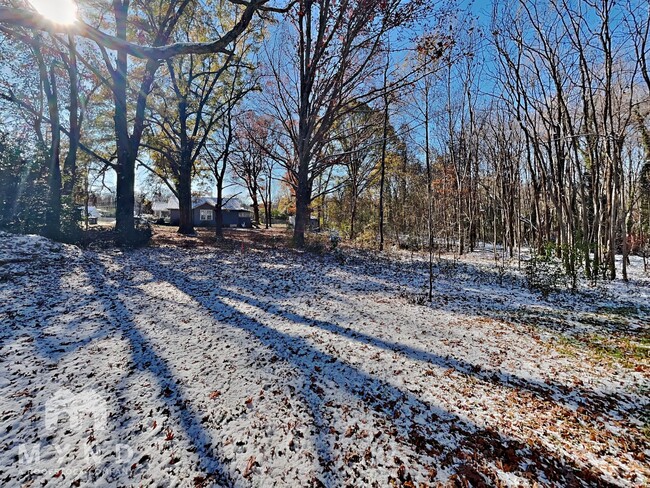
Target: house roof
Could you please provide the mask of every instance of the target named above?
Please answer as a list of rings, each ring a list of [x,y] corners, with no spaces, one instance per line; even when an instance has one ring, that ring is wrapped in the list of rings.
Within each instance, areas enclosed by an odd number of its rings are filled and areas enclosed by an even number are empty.
[[[223,197],[224,203],[222,208],[225,210],[247,212],[251,211],[245,206],[244,206],[240,199],[235,197]],[[193,197],[192,202],[192,208],[195,209],[207,204],[212,207],[215,207],[217,203],[217,198],[211,197]],[[162,210],[179,210],[179,205],[177,197],[171,197]],[[156,205],[157,201],[153,204]]]
[[[161,211],[165,211],[169,210],[169,202],[157,201],[156,201],[152,203],[152,209],[154,212]]]

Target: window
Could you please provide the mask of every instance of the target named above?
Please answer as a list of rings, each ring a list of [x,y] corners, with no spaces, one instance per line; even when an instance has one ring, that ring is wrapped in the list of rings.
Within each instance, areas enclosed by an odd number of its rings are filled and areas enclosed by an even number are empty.
[[[244,218],[244,219],[248,217],[249,215],[249,213],[247,212],[239,212],[238,215],[239,218]]]
[[[200,212],[200,220],[203,221],[210,221],[214,220],[213,214],[213,210],[207,210],[201,209]]]

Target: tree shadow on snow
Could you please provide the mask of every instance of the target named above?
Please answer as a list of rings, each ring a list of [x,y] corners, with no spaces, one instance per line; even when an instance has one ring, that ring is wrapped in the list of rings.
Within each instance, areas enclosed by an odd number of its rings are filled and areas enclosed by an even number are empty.
[[[129,342],[131,361],[127,368],[146,373],[157,381],[157,388],[152,388],[152,392],[158,392],[158,397],[166,407],[171,420],[176,422],[182,429],[193,447],[194,452],[198,458],[201,469],[207,474],[207,478],[198,478],[194,480],[195,486],[201,486],[205,482],[212,482],[222,486],[233,486],[234,482],[224,464],[210,433],[202,424],[202,414],[193,407],[191,399],[184,394],[183,389],[167,361],[158,353],[151,341],[133,320],[132,315],[125,303],[129,299],[140,295],[142,292],[128,283],[129,278],[120,280],[119,286],[108,284],[106,278],[111,274],[98,260],[97,271],[94,275],[96,287],[103,292],[98,294],[105,303],[109,321],[115,324]],[[170,463],[177,463],[181,458],[175,459],[170,454]],[[127,425],[123,429],[123,431],[135,428]],[[120,403],[125,404],[122,396]]]
[[[252,297],[260,288],[251,282],[245,290],[251,292],[248,296],[211,278],[199,280],[171,252],[165,265],[145,252],[133,253],[153,276],[152,281],[167,282],[193,299],[220,324],[244,331],[273,355],[295,368],[305,379],[300,394],[315,424],[314,441],[320,463],[326,475],[321,482],[327,485],[341,483],[330,470],[336,460],[332,448],[336,441],[329,429],[322,385],[332,386],[356,398],[391,424],[400,442],[410,444],[417,453],[436,467],[450,467],[456,471],[459,480],[476,486],[497,481],[480,475],[488,465],[496,464],[499,468],[542,483],[546,480],[565,486],[581,485],[611,486],[601,475],[541,446],[533,446],[482,427],[425,401],[412,392],[406,391],[349,364],[342,358],[320,350],[303,337],[284,333],[226,303],[225,299],[243,303],[279,318],[305,327],[316,328],[374,348],[395,353],[411,359],[454,370],[482,381],[515,389],[524,389],[544,398],[549,396],[566,405],[577,400],[564,385],[543,383],[499,371],[483,370],[477,365],[355,331],[333,322],[311,319],[267,301]],[[75,339],[87,318],[69,322],[60,331],[62,335],[44,335],[39,332],[57,318],[54,313],[37,325],[36,318],[25,322],[26,327],[16,331],[14,339],[26,333],[32,335],[37,352],[53,363],[94,341],[118,331],[128,340],[131,352],[131,367],[155,377],[161,400],[192,442],[202,467],[221,486],[234,486],[238,481],[231,478],[209,430],[202,425],[201,416],[184,393],[170,365],[158,352],[149,337],[139,328],[126,303],[143,295],[132,276],[108,282],[111,272],[97,259],[87,272],[93,289],[80,299],[54,276],[45,284],[47,288],[34,293],[44,293],[44,298],[57,296],[62,304],[67,300],[77,300],[72,307],[85,307],[93,300],[99,300],[111,326],[108,330],[89,328],[89,333],[79,340]],[[601,397],[587,389],[571,388],[587,401],[584,407],[594,414],[606,414],[606,406],[600,405]],[[285,271],[265,270],[269,287],[286,282]],[[280,288],[281,296],[288,298],[299,289],[302,294],[309,294],[309,279],[294,287]],[[353,264],[351,268],[359,280],[375,278],[371,270]],[[208,261],[195,264],[206,272],[213,270],[209,258],[199,257]],[[396,465],[396,479],[406,481],[409,473],[399,473]],[[352,468],[359,461],[352,456],[345,461]],[[399,283],[387,283],[400,288],[407,279],[400,278]],[[129,262],[133,257],[128,255],[116,260]],[[12,338],[10,334],[1,338],[3,342]],[[166,250],[159,249],[157,253],[164,257]],[[378,289],[387,284],[376,282]],[[198,358],[201,351],[191,351]]]
[[[579,405],[588,413],[597,416],[611,417],[622,400],[621,395],[596,392],[584,386],[568,386],[557,382],[521,377],[514,373],[498,369],[483,368],[478,364],[429,352],[423,349],[381,338],[331,322],[305,317],[275,303],[280,300],[310,297],[321,292],[314,285],[315,277],[310,272],[292,273],[290,269],[269,267],[258,273],[253,271],[248,278],[237,276],[232,286],[225,288],[224,277],[218,278],[219,286],[205,273],[217,269],[223,258],[211,256],[198,256],[195,263],[174,259],[174,250],[160,250],[156,257],[171,252],[163,268],[154,261],[149,262],[149,271],[157,270],[157,275],[162,276],[176,270],[176,275],[170,278],[172,282],[188,278],[191,273],[195,277],[191,287],[201,291],[197,294],[204,297],[206,293],[215,293],[227,296],[293,322],[342,336],[354,341],[387,351],[398,353],[413,360],[426,362],[436,366],[450,368],[488,383],[526,390],[543,399],[550,398],[573,410]],[[386,281],[378,282],[365,262],[345,269],[349,273],[343,276],[330,276],[331,262],[322,259],[316,263],[301,261],[305,257],[299,257],[291,264],[296,268],[305,265],[317,268],[320,273],[317,280],[325,280],[327,286],[335,288],[342,279],[355,279],[359,284],[359,291],[345,291],[345,298],[352,307],[355,295],[367,295],[373,288],[384,290]],[[493,309],[487,303],[481,307],[462,308],[463,313],[469,317],[494,318]],[[483,269],[474,270],[474,266],[470,265],[463,273],[478,276],[477,281],[492,283],[495,279],[490,272]],[[457,313],[463,304],[451,300],[446,304],[435,304],[434,309]],[[273,300],[263,300],[267,290],[272,294]],[[517,300],[511,300],[506,306],[517,307]],[[405,279],[396,284],[390,283],[397,291]],[[361,287],[369,280],[376,280],[369,286]],[[507,296],[504,291],[496,294],[500,297]],[[395,263],[381,264],[391,267],[396,267]],[[233,287],[240,287],[241,292],[232,291]],[[408,273],[406,278],[412,280],[412,274]],[[238,273],[236,264],[232,273]],[[199,275],[205,279],[196,281]],[[335,265],[337,271],[342,269]]]
[[[69,354],[104,336],[105,332],[98,323],[95,328],[92,321],[86,316],[64,321],[62,317],[66,314],[75,312],[94,303],[97,299],[93,289],[82,293],[78,288],[67,286],[61,281],[71,271],[65,262],[54,262],[29,274],[17,277],[25,291],[14,300],[3,304],[3,313],[6,318],[0,331],[0,343],[10,345],[13,341],[23,339],[29,341],[37,355],[47,362],[56,364]]]
[[[224,298],[241,302],[306,327],[316,327],[380,349],[392,351],[416,360],[453,368],[461,372],[508,387],[522,387],[535,392],[547,387],[513,375],[496,377],[477,373],[476,366],[348,330],[336,324],[323,321],[315,321],[216,285],[213,280],[196,280],[184,269],[176,269],[181,263],[162,267],[154,260],[149,260],[145,267],[157,281],[166,281],[195,300],[221,324],[244,330],[273,354],[297,369],[305,377],[306,390],[301,393],[308,403],[314,419],[324,419],[327,407],[321,385],[331,385],[351,395],[391,423],[399,440],[409,444],[422,456],[434,465],[445,467],[453,466],[459,478],[476,486],[497,481],[493,478],[487,480],[479,474],[480,468],[495,463],[505,472],[516,471],[519,475],[538,481],[548,480],[564,486],[585,485],[613,486],[599,475],[563,456],[540,446],[532,446],[513,438],[508,438],[491,429],[482,427],[425,401],[413,394],[352,366],[343,359],[319,350],[303,337],[287,334],[267,325],[225,302]],[[326,425],[317,425],[319,438],[316,443],[325,473],[329,470],[332,460],[330,448],[335,442]],[[396,467],[396,479],[404,480],[404,473],[399,474]],[[424,415],[427,421],[419,422],[413,420]],[[443,439],[453,439],[451,449]],[[348,466],[359,461],[348,458]],[[336,474],[330,474],[336,484]]]
[[[111,275],[97,255],[82,267],[70,269],[65,263],[59,263],[37,273],[20,282],[30,287],[30,293],[22,295],[3,311],[15,320],[3,327],[0,336],[0,347],[11,347],[14,341],[27,340],[38,364],[43,360],[45,369],[39,365],[39,371],[55,371],[64,360],[97,341],[117,335],[128,341],[130,357],[125,379],[113,389],[121,413],[110,417],[111,427],[110,439],[112,444],[126,441],[136,430],[136,426],[124,421],[126,411],[124,385],[134,371],[148,373],[158,384],[150,390],[158,393],[159,398],[191,442],[201,468],[207,475],[205,482],[216,483],[221,486],[233,486],[234,483],[215,448],[210,433],[202,426],[200,413],[194,409],[190,400],[184,394],[167,361],[159,355],[149,339],[137,326],[124,302],[140,291],[130,286],[122,287],[124,279],[112,282],[107,279]],[[62,281],[71,276],[86,280],[83,291],[73,284],[67,285]],[[61,388],[73,388],[70,383],[78,383],[80,378],[59,379]],[[35,310],[27,316],[19,316],[16,311],[32,306]],[[95,375],[90,365],[81,370],[82,377]],[[63,322],[62,313],[75,314],[77,318]],[[44,373],[34,380],[36,384],[48,379]],[[52,435],[44,440],[47,445],[55,440]],[[142,465],[145,470],[147,461],[141,458]],[[201,480],[195,479],[196,486],[201,486]],[[170,456],[170,463],[179,462]],[[94,311],[93,316],[89,316],[90,309]],[[27,357],[23,361],[34,362]],[[41,398],[45,403],[50,398]],[[144,421],[145,413],[139,419]]]

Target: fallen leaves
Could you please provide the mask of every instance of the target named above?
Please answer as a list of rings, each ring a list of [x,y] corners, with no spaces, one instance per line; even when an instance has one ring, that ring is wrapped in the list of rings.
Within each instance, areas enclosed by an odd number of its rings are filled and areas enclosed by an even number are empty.
[[[486,281],[487,274],[469,268],[452,280],[441,273],[436,282],[438,298],[434,305],[411,305],[397,295],[396,287],[411,287],[421,277],[417,261],[404,266],[384,258],[376,264],[362,255],[344,267],[303,254],[247,252],[245,264],[226,253],[197,249],[149,249],[101,257],[104,272],[87,267],[73,273],[61,270],[69,284],[28,282],[0,305],[11,309],[7,338],[21,329],[30,332],[3,342],[8,378],[12,383],[1,384],[8,437],[25,441],[28,421],[38,424],[41,400],[50,393],[50,383],[93,384],[97,388],[120,383],[106,395],[120,400],[109,420],[142,458],[118,484],[135,486],[146,471],[153,485],[180,472],[198,488],[216,485],[223,480],[205,467],[221,464],[236,484],[265,486],[280,483],[295,486],[367,486],[378,479],[380,486],[417,487],[435,486],[444,479],[457,486],[507,485],[523,478],[531,484],[562,486],[568,472],[577,483],[594,484],[610,479],[619,484],[647,484],[646,442],[625,415],[640,407],[628,385],[646,386],[645,366],[611,375],[608,369],[589,369],[579,358],[559,355],[548,344],[549,332],[484,317],[495,302],[488,293],[500,294],[501,308],[528,295],[516,288],[497,288],[470,283],[477,273]],[[75,308],[63,304],[79,297],[84,274],[98,274],[87,301]],[[29,297],[22,291],[31,283],[38,306],[29,319],[19,314]],[[31,399],[30,418],[14,419]],[[67,429],[60,429],[71,441],[85,440]],[[53,358],[36,358],[34,348]],[[93,320],[98,330],[84,329]]]
[[[353,464],[358,463],[361,461],[361,457],[359,453],[355,451],[347,451],[343,457],[344,462],[349,465]]]
[[[247,463],[246,467],[242,475],[245,479],[246,478],[250,477],[253,472],[255,465],[256,461],[256,457],[254,456],[250,456]]]

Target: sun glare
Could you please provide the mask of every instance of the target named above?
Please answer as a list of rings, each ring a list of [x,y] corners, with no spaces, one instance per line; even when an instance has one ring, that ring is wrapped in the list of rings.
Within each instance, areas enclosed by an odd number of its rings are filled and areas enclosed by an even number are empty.
[[[74,0],[30,0],[36,11],[49,20],[58,24],[72,24],[76,21],[77,15],[77,7]]]

